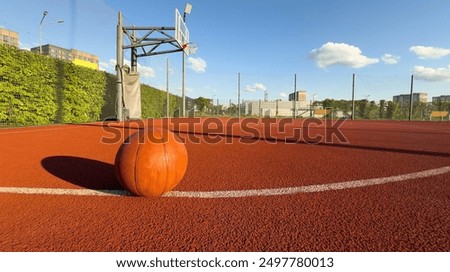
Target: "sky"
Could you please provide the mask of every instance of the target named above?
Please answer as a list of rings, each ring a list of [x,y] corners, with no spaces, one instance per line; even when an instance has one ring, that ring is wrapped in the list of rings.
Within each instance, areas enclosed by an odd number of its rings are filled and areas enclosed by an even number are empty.
[[[240,72],[241,100],[264,99],[265,93],[269,100],[284,99],[295,89],[307,91],[309,100],[338,99],[352,99],[352,74],[356,75],[355,90],[355,99],[392,100],[393,95],[410,93],[411,75],[414,76],[413,92],[427,92],[430,101],[433,96],[450,95],[450,0],[381,0],[375,1],[344,0],[189,0],[193,10],[185,19],[190,32],[190,41],[199,45],[195,55],[186,56],[186,83],[187,95],[193,98],[201,97],[237,102],[238,76]],[[124,14],[124,25],[147,26],[175,26],[175,9],[184,10],[186,0],[11,0],[0,0],[0,26],[18,32],[20,36],[20,47],[24,49],[39,46],[39,27],[43,12],[49,11],[42,24],[42,43],[81,50],[99,56],[101,69],[113,73],[116,60],[116,27],[119,10]],[[169,91],[176,94],[181,94],[182,53],[177,53],[139,58],[138,70],[141,74],[141,81],[152,86],[166,90],[166,62],[169,61]],[[125,59],[129,60],[130,51],[125,51]],[[65,20],[61,25],[57,20]]]

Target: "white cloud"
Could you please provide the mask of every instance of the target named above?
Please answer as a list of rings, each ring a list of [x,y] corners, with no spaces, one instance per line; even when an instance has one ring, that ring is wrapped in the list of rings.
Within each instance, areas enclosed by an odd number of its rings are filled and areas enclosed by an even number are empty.
[[[151,78],[155,77],[155,71],[152,67],[142,65],[138,63],[137,65],[137,69],[141,76],[141,77],[146,78]],[[115,73],[116,60],[115,59],[111,59],[107,62],[99,62],[99,69],[110,73]],[[127,60],[124,60],[124,64],[130,66],[131,66],[131,61]]]
[[[23,50],[30,51],[31,51],[31,48],[34,47],[27,44],[25,44],[20,41],[19,42],[19,48]]]
[[[442,68],[430,68],[422,66],[415,66],[413,69],[413,74],[415,78],[419,80],[430,81],[450,81],[450,64],[448,67]]]
[[[421,59],[436,59],[444,57],[448,55],[450,55],[450,49],[443,48],[439,48],[427,46],[413,46],[409,48],[409,51],[414,53],[415,54]]]
[[[115,73],[115,69],[116,61],[115,59],[109,59],[108,62],[99,61],[99,68],[101,71],[105,71],[111,73]]]
[[[151,78],[155,77],[155,70],[152,68],[148,66],[146,66],[140,65],[138,62],[137,67],[137,69],[141,76],[145,78]]]
[[[246,85],[245,91],[248,92],[265,91],[268,89],[261,83],[256,83],[252,86],[253,85]]]
[[[279,96],[285,98],[289,96],[284,92],[282,92],[278,94]]]
[[[312,50],[309,55],[316,63],[319,67],[323,68],[334,65],[340,65],[355,68],[361,68],[371,64],[378,63],[380,59],[374,58],[370,58],[366,56],[362,55],[362,51],[357,47],[343,43],[337,43],[329,42],[324,44],[319,48]]]
[[[112,72],[113,67],[112,69],[111,66],[109,63],[100,61],[99,64],[99,70],[101,71]]]
[[[390,54],[384,54],[381,58],[382,61],[386,64],[397,64],[400,59],[400,57],[399,56],[395,56]]]
[[[190,57],[189,56],[188,61],[191,65],[190,68],[196,72],[198,73],[202,73],[206,71],[207,63],[201,58],[196,58]]]

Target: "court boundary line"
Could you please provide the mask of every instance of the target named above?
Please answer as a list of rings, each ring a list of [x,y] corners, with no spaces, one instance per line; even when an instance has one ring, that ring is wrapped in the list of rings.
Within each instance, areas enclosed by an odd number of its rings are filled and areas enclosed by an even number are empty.
[[[204,199],[221,198],[237,198],[261,196],[272,196],[291,195],[303,193],[310,193],[357,188],[384,184],[405,181],[431,177],[440,175],[450,173],[450,166],[438,168],[411,173],[379,178],[363,179],[325,184],[309,185],[301,186],[266,189],[234,190],[210,191],[173,191],[163,194],[162,197],[167,198],[200,198]],[[22,194],[55,195],[93,196],[132,196],[131,193],[125,190],[106,190],[84,189],[43,188],[19,187],[0,187],[0,193]]]

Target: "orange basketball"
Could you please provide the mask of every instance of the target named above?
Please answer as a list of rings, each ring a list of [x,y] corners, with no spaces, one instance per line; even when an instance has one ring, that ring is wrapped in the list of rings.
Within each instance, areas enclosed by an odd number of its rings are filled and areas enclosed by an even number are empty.
[[[154,128],[139,131],[130,136],[121,146],[116,156],[115,161],[116,174],[121,184],[132,193],[141,196],[160,196],[176,187],[183,177],[187,168],[188,158],[186,148],[179,138],[173,133],[167,130],[160,128]]]

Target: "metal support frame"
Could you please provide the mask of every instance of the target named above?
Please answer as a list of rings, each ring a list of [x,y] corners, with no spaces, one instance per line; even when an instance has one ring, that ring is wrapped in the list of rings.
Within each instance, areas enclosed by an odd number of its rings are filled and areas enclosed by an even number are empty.
[[[134,26],[126,27],[122,27],[124,33],[128,38],[132,44],[122,46],[123,49],[133,49],[137,58],[164,54],[178,52],[183,51],[183,48],[179,45],[174,37],[167,32],[171,31],[175,31],[175,27],[153,27],[149,26],[145,27],[138,27]],[[160,46],[165,44],[168,44],[174,47],[173,49],[156,51]],[[148,31],[140,37],[136,37],[136,31]],[[156,38],[149,37],[153,34],[157,35],[159,34],[163,37],[154,37]]]
[[[138,58],[158,55],[179,52],[183,52],[183,59],[184,61],[185,54],[183,46],[179,44],[171,32],[175,32],[175,27],[164,27],[142,26],[123,26],[122,19],[122,14],[120,11],[118,15],[117,36],[117,66],[116,64],[117,80],[116,82],[117,86],[117,118],[120,122],[124,120],[123,113],[123,86],[122,69],[124,64],[123,55],[124,50],[130,49],[131,53],[131,71],[137,71],[137,62]],[[139,36],[136,31],[145,31],[144,35]],[[125,40],[125,35],[128,40],[128,44],[124,44]],[[184,113],[184,101],[183,103],[183,115]]]
[[[117,81],[116,80],[117,95],[116,100],[117,98],[117,106],[116,110],[117,118],[119,121],[123,121],[123,87],[122,78],[123,56],[123,47],[122,49],[123,41],[123,34],[122,19],[122,15],[119,11],[118,17],[117,34],[116,57],[117,61],[116,65]]]
[[[166,117],[169,118],[170,118],[170,100],[169,83],[169,71],[170,73],[169,64],[169,58],[167,58],[166,61]]]
[[[186,117],[186,100],[185,83],[185,54],[183,50],[182,57],[182,100],[181,111],[182,117]]]

